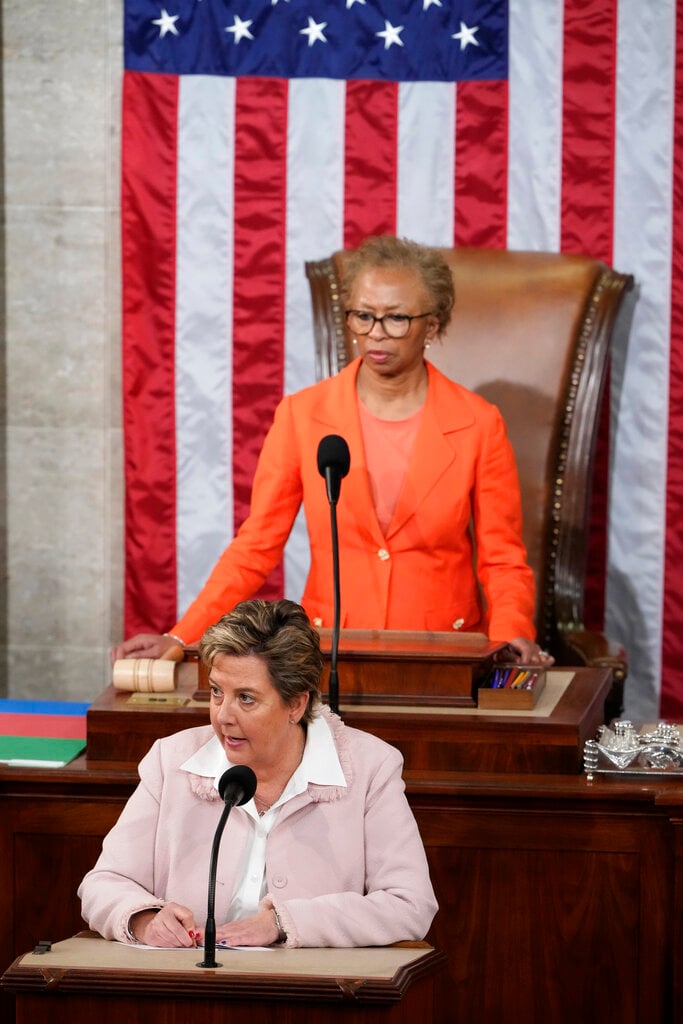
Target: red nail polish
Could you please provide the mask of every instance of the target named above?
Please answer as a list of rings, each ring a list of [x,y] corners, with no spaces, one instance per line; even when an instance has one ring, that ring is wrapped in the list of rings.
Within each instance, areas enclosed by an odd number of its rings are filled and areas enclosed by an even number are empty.
[[[188,933],[190,938],[194,938],[195,936],[195,934],[191,929]]]

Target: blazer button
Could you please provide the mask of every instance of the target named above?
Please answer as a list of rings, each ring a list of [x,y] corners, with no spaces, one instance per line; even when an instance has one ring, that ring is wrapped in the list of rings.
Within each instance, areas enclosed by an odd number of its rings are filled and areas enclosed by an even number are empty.
[[[464,624],[464,618],[457,618],[452,624],[452,628],[455,630],[460,630]]]
[[[312,623],[314,627],[319,628],[323,627],[323,621],[321,617],[318,617],[314,618]]]
[[[385,548],[380,548],[377,552],[378,558],[383,561],[386,561],[390,559],[390,554]]]
[[[287,886],[287,877],[280,875],[275,875],[273,878],[273,884],[275,888],[281,889]]]

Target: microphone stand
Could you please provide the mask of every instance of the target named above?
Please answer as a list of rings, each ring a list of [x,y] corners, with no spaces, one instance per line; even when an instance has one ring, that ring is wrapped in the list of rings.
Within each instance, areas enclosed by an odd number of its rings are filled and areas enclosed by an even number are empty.
[[[319,442],[317,460],[319,473],[325,478],[328,499],[330,506],[333,567],[334,613],[328,699],[329,707],[333,713],[338,714],[339,687],[337,673],[337,661],[340,627],[340,589],[339,552],[336,507],[340,492],[341,481],[350,470],[350,455],[347,442],[340,435],[328,435]]]
[[[217,860],[220,841],[228,816],[232,808],[233,803],[225,803],[214,837],[211,854],[208,890],[208,902],[204,944],[204,960],[198,963],[197,967],[208,968],[214,968],[222,966],[216,959],[215,955],[216,941],[215,900],[215,892],[217,868]]]
[[[337,662],[340,626],[340,590],[338,532],[336,510],[336,501],[330,501],[331,528],[333,563],[334,611],[329,682],[328,703],[332,712],[339,714],[338,702],[339,698],[339,687],[337,669]]]
[[[218,782],[218,790],[225,803],[214,837],[211,853],[208,889],[208,904],[204,946],[204,960],[196,965],[203,968],[213,968],[221,966],[215,959],[216,936],[215,907],[215,894],[218,852],[221,838],[229,813],[233,806],[245,804],[254,796],[257,786],[257,778],[252,769],[245,765],[235,765],[225,771]]]

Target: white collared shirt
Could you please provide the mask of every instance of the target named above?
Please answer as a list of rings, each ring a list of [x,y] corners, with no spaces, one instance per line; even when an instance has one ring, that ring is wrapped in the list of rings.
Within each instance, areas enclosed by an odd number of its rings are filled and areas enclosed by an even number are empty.
[[[302,759],[279,798],[263,816],[259,815],[253,798],[243,806],[252,822],[251,840],[247,845],[238,883],[229,909],[228,920],[240,919],[257,913],[259,902],[267,893],[266,870],[266,848],[267,838],[276,821],[281,807],[289,800],[306,791],[309,783],[339,787],[347,787],[329,724],[317,714],[307,728],[307,735]],[[181,770],[205,777],[213,777],[215,789],[225,771],[232,766],[218,738],[215,734],[208,742],[180,766]]]

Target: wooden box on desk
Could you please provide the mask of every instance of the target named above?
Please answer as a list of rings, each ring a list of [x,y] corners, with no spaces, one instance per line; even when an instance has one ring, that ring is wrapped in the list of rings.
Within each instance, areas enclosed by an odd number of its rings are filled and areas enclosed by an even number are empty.
[[[490,641],[484,634],[413,631],[342,629],[339,638],[337,671],[340,703],[348,705],[409,705],[455,707],[475,707],[477,682],[491,667],[494,655],[506,645]],[[332,639],[332,629],[320,629],[321,647],[325,660],[321,687],[326,697],[329,680]]]
[[[513,686],[506,681],[501,686],[489,685],[491,677],[494,673],[490,671],[477,690],[477,705],[480,709],[497,710],[532,710],[537,704],[546,684],[546,674],[545,670],[527,666],[512,666],[500,665],[496,671],[504,673],[526,673],[523,686]]]

